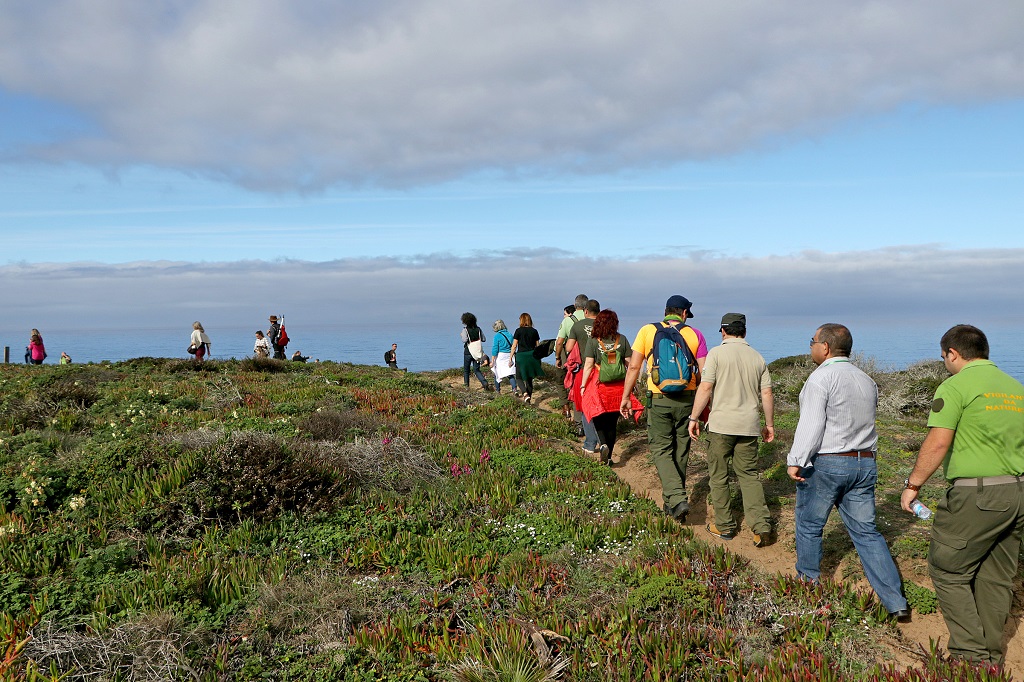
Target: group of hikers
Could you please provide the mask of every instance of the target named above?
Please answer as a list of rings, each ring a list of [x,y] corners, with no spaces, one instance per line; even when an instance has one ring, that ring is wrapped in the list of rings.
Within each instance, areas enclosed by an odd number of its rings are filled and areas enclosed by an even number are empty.
[[[256,358],[272,358],[280,360],[287,360],[286,349],[290,341],[283,318],[276,315],[269,315],[269,328],[265,334],[263,330],[256,330],[253,354]],[[190,340],[190,344],[187,351],[198,362],[202,362],[204,358],[211,356],[211,341],[200,322],[195,320]],[[291,356],[291,361],[306,362],[309,358],[297,350]]]
[[[566,309],[555,339],[542,341],[529,314],[520,314],[519,327],[511,334],[501,319],[494,321],[490,358],[483,351],[485,336],[472,313],[463,313],[464,385],[474,374],[486,391],[491,389],[480,367],[491,366],[497,393],[506,377],[512,392],[530,402],[541,359],[554,352],[562,384],[563,414],[581,422],[584,453],[611,465],[618,418],[637,418],[646,411],[649,452],[662,484],[664,513],[684,525],[690,510],[686,479],[691,440],[706,432],[709,499],[715,515],[705,531],[727,542],[738,537],[739,523],[732,513],[729,469],[735,471],[745,518],[755,547],[768,545],[777,538],[759,475],[758,441],[775,440],[775,411],[770,372],[763,357],[746,342],[746,316],[728,312],[720,320],[721,344],[709,349],[704,335],[686,322],[693,317],[691,300],[677,294],[667,299],[662,320],[642,326],[631,345],[619,331],[617,314],[582,294]],[[988,341],[981,329],[961,323],[948,330],[940,339],[940,355],[950,376],[937,388],[928,418],[928,434],[904,485],[900,505],[905,512],[933,520],[928,568],[949,633],[948,650],[955,656],[986,665],[1001,665],[1004,658],[1003,630],[1009,616],[1024,527],[1024,386],[990,362]],[[875,425],[879,390],[872,379],[850,361],[854,339],[847,326],[830,322],[816,328],[808,346],[815,367],[799,394],[799,420],[787,458],[787,474],[796,485],[795,527],[797,575],[809,581],[819,581],[824,526],[836,508],[859,555],[866,577],[893,621],[908,622],[912,617],[898,570],[876,522],[878,435]],[[916,496],[942,465],[947,487],[933,514]],[[643,402],[633,392],[646,362],[647,376]]]

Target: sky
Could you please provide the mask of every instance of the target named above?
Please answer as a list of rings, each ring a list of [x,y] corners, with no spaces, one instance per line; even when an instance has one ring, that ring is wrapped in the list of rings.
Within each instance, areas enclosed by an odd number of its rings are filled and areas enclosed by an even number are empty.
[[[450,321],[472,306],[557,309],[588,288],[618,305],[657,308],[674,292],[717,309],[759,310],[776,316],[996,319],[1024,322],[1020,299],[1024,252],[1024,4],[1007,0],[985,5],[960,0],[665,2],[404,0],[51,0],[46,3],[0,0],[0,301],[11,328],[181,325],[203,314],[235,323],[287,308],[306,318],[379,324],[400,315],[419,325]]]

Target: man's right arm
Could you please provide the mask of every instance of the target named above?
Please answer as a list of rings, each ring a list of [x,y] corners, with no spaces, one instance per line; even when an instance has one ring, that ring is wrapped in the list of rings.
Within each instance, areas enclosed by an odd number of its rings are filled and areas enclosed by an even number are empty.
[[[631,396],[638,379],[644,359],[643,355],[634,350],[630,357],[630,361],[627,369],[620,406],[620,412],[624,418],[630,418],[632,414]]]
[[[800,475],[801,470],[809,465],[813,457],[819,452],[824,435],[826,422],[827,393],[824,388],[815,384],[812,379],[808,380],[800,394],[799,405],[799,419],[792,447],[787,458],[788,474],[795,480],[804,480]]]
[[[762,437],[765,443],[773,442],[775,436],[774,417],[774,400],[771,386],[766,386],[761,391],[761,397],[765,418],[765,426],[762,432]]]

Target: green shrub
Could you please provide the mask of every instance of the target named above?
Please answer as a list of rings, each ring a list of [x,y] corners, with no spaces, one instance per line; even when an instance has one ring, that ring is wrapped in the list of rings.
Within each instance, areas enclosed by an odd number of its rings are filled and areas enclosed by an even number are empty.
[[[935,592],[910,581],[904,580],[903,585],[904,593],[911,609],[916,612],[923,615],[934,613],[937,609],[938,605],[937,596]]]

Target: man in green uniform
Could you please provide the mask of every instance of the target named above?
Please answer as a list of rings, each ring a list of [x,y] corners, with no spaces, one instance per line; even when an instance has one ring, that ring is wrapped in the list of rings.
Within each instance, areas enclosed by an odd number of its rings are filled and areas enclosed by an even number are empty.
[[[999,665],[1003,662],[1002,634],[1011,607],[1013,579],[1017,571],[1024,519],[1024,385],[998,369],[989,359],[989,344],[982,330],[969,325],[956,325],[942,336],[940,350],[947,370],[953,375],[937,388],[928,421],[929,431],[902,494],[902,507],[909,512],[919,490],[942,463],[949,487],[935,514],[929,556],[929,571],[949,633],[949,653],[976,662]]]

